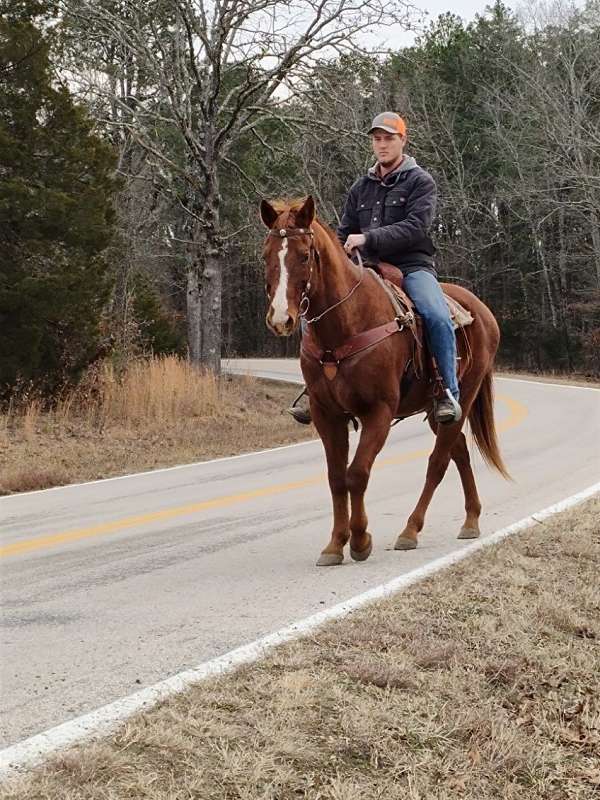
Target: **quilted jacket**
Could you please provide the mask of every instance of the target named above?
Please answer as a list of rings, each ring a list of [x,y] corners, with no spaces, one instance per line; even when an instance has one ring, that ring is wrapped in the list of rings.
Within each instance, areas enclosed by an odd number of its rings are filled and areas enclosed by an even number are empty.
[[[362,233],[366,234],[366,245],[361,249],[366,259],[386,261],[399,267],[406,273],[419,269],[426,269],[435,274],[434,263],[435,247],[429,234],[435,213],[437,192],[434,180],[428,172],[419,166],[413,157],[405,157],[399,168],[382,179],[374,167],[354,183],[348,194],[337,235],[342,244],[350,233]]]

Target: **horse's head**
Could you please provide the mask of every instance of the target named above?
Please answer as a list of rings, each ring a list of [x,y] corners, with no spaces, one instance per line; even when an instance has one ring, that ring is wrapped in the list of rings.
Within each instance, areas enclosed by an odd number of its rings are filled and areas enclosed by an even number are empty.
[[[273,205],[264,199],[261,203],[260,210],[262,220],[269,230],[265,243],[263,253],[265,264],[265,280],[269,306],[266,318],[266,325],[278,336],[288,336],[296,330],[299,324],[302,300],[310,287],[311,273],[315,255],[311,225],[315,218],[314,199],[309,195],[306,199],[290,204],[277,202]]]

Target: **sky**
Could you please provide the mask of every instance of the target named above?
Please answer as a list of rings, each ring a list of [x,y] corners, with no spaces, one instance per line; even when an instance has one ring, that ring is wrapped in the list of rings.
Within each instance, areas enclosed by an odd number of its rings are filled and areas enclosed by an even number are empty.
[[[424,27],[428,27],[428,20],[434,20],[441,14],[448,12],[455,14],[467,22],[471,21],[477,14],[483,14],[487,5],[493,5],[493,0],[409,0],[414,7],[423,13],[427,13],[428,17],[423,19],[421,23]],[[419,32],[405,30],[399,25],[394,25],[383,31],[379,31],[369,36],[369,42],[374,44],[383,40],[387,47],[394,49],[412,44]],[[505,1],[505,5],[514,9],[515,4]]]
[[[547,14],[552,20],[571,13],[573,8],[583,8],[586,0],[503,0],[503,4],[510,9],[528,26],[534,24],[543,25]],[[492,6],[495,0],[405,0],[425,15],[420,22],[422,29],[428,27],[428,20],[435,20],[441,14],[449,12],[460,17],[466,22],[470,22],[477,14],[483,15],[487,6]],[[403,46],[410,46],[421,31],[406,30],[400,25],[394,25],[387,28],[381,28],[367,37],[369,47],[375,47],[382,42],[387,49],[397,49]]]

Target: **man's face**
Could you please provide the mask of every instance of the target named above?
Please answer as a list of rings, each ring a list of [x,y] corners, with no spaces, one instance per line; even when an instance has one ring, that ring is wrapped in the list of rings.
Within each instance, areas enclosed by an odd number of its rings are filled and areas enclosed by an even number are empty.
[[[381,129],[375,129],[372,134],[372,143],[373,151],[379,163],[384,167],[391,165],[398,161],[402,156],[406,138],[398,134],[392,134]]]

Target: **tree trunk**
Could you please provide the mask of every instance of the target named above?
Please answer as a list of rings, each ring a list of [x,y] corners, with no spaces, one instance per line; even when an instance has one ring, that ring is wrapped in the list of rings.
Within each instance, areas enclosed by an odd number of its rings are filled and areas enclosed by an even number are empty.
[[[188,201],[194,215],[189,231],[187,275],[187,324],[189,356],[192,362],[200,365],[218,375],[221,371],[222,309],[221,250],[219,244],[219,191],[216,165],[208,156],[213,153],[210,137],[206,141],[205,149],[210,178],[203,180],[198,177],[193,188],[193,195]],[[196,168],[191,164],[190,173]]]
[[[569,332],[569,323],[568,306],[569,300],[568,293],[567,270],[567,258],[565,228],[565,208],[564,204],[559,207],[558,218],[558,271],[560,283],[560,291],[559,304],[563,338],[567,360],[567,364],[569,371],[573,371],[573,361],[571,351],[571,344]]]
[[[219,260],[216,252],[210,248],[206,258],[202,279],[202,319],[201,323],[202,337],[201,363],[217,375],[221,372],[221,344],[222,332],[221,328],[222,316],[222,278]]]
[[[552,326],[555,330],[558,326],[557,319],[557,314],[554,299],[550,271],[547,262],[544,249],[544,244],[542,240],[542,234],[533,226],[534,243],[537,255],[538,262],[541,267],[544,279],[544,284],[550,312]]]
[[[189,357],[192,363],[200,364],[202,359],[202,300],[200,287],[198,259],[189,251],[188,256],[186,274],[186,301],[187,335]]]
[[[188,347],[190,360],[194,363],[205,367],[216,374],[220,374],[221,353],[222,282],[219,258],[216,249],[207,244],[206,236],[203,231],[190,248],[189,256],[186,275],[187,283],[186,302]]]

